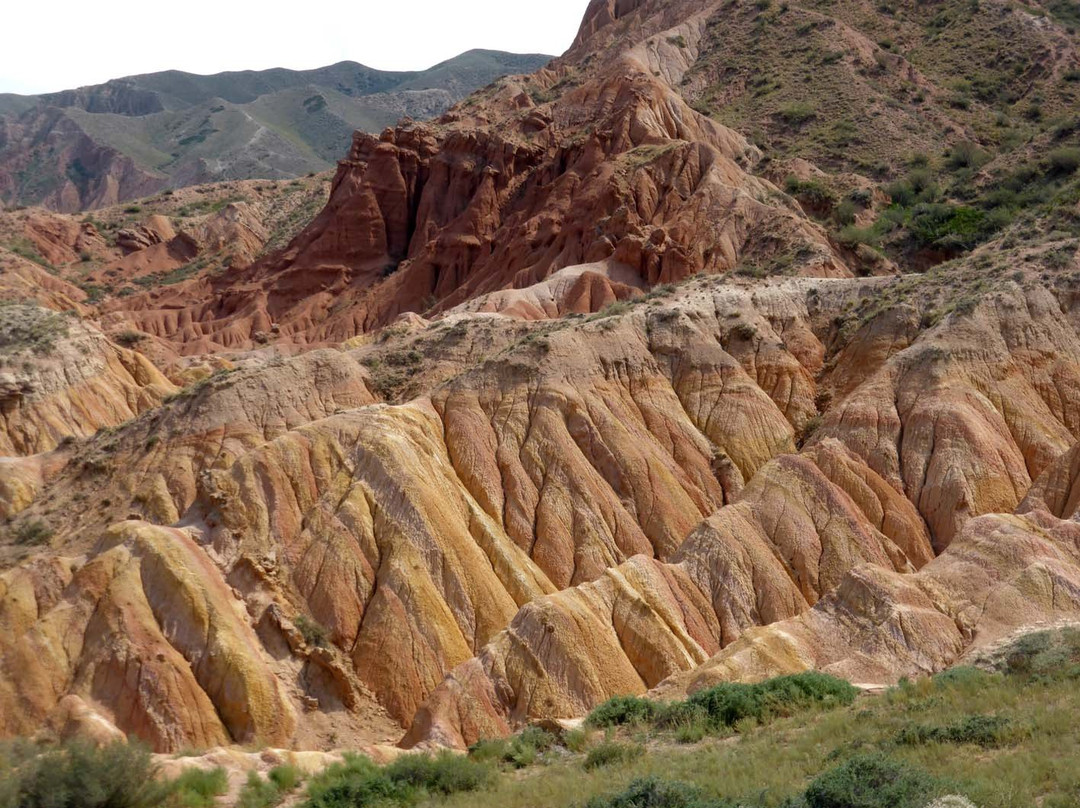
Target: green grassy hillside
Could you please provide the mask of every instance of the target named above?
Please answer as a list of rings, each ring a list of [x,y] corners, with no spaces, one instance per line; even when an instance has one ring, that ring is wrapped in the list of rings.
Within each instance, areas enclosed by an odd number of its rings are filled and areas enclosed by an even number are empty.
[[[81,201],[77,208],[96,205],[109,173],[127,169],[102,155],[129,159],[139,178],[131,185],[141,193],[122,195],[122,201],[162,187],[179,187],[216,181],[255,178],[286,179],[327,169],[346,154],[354,130],[378,131],[406,116],[421,120],[437,116],[470,92],[505,74],[534,71],[551,57],[472,50],[423,72],[384,72],[350,62],[304,71],[280,69],[226,73],[208,76],[173,71],[123,78],[100,85],[36,97],[0,95],[0,132],[6,127],[11,135],[0,143],[0,202],[7,204],[44,204],[70,211],[73,193]]]

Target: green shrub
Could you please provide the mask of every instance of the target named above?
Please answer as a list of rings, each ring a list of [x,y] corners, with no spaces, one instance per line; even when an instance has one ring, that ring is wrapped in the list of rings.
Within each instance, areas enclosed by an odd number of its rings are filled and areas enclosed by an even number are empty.
[[[294,624],[303,637],[305,642],[309,645],[316,647],[325,647],[328,643],[328,631],[320,624],[304,615],[299,615],[294,620]]]
[[[639,746],[609,740],[605,741],[590,749],[584,762],[584,768],[590,771],[601,767],[633,760],[642,754],[643,749]]]
[[[384,768],[380,768],[369,760],[353,755],[347,755],[345,762],[330,767],[312,779],[308,788],[305,808],[355,808],[374,804],[409,805],[426,794],[445,795],[476,790],[489,783],[493,772],[488,767],[468,758],[449,752],[443,752],[434,756],[412,754],[403,756]]]
[[[1051,173],[1055,175],[1066,176],[1073,174],[1080,168],[1080,148],[1063,147],[1050,152],[1048,159]]]
[[[953,170],[978,168],[987,162],[990,156],[976,144],[968,141],[956,143],[946,154],[946,166]]]
[[[347,755],[345,761],[328,768],[311,780],[304,804],[305,808],[354,808],[371,804],[379,801],[396,802],[404,801],[406,795],[403,787],[389,778],[371,760],[353,755]]]
[[[35,519],[20,523],[13,531],[14,542],[21,546],[40,546],[46,544],[55,533],[43,520]]]
[[[724,683],[691,696],[688,702],[702,708],[710,725],[714,727],[732,727],[743,719],[751,718],[761,721],[774,717],[792,715],[815,706],[837,706],[851,704],[859,691],[846,681],[822,673],[810,672],[766,680],[756,684]]]
[[[819,414],[814,414],[804,425],[800,435],[800,444],[805,444],[821,427],[823,423],[823,417]]]
[[[430,794],[448,795],[460,792],[475,791],[489,782],[492,774],[490,769],[466,757],[445,751],[433,756],[413,754],[401,756],[383,770],[383,774],[398,787],[421,790]]]
[[[805,799],[809,808],[923,808],[933,797],[938,789],[936,782],[925,772],[892,760],[879,753],[857,756],[815,778],[806,790]]]
[[[785,105],[778,110],[777,115],[786,123],[790,125],[800,125],[816,116],[816,108],[811,104],[803,102],[794,102]]]
[[[695,723],[689,723],[678,726],[675,732],[675,738],[678,743],[683,744],[693,744],[701,741],[707,733],[707,727],[703,720]]]
[[[869,207],[873,200],[873,195],[871,191],[866,189],[854,189],[848,196],[849,200],[860,207],[864,208]]]
[[[138,745],[115,743],[99,748],[83,741],[73,741],[59,747],[44,750],[26,742],[4,744],[0,754],[0,806],[7,808],[152,808],[164,802],[167,791],[155,778],[156,773],[148,750]]]
[[[562,744],[568,751],[579,754],[585,751],[589,742],[589,734],[585,731],[581,729],[566,731],[562,738]]]
[[[886,185],[884,190],[894,205],[908,207],[916,203],[933,201],[938,195],[939,189],[930,172],[924,168],[916,168],[910,172],[906,178]]]
[[[57,341],[67,336],[69,332],[69,320],[64,315],[35,306],[6,304],[0,303],[0,355],[17,353],[27,350],[35,354],[46,355],[52,352]]]
[[[982,687],[995,675],[979,669],[968,666],[957,666],[937,674],[932,678],[935,684],[942,687]]]
[[[879,237],[874,228],[861,228],[853,225],[849,225],[841,229],[836,235],[836,239],[842,246],[853,249],[861,245],[876,246],[879,241]]]
[[[237,808],[271,808],[279,803],[283,797],[282,793],[274,783],[269,780],[264,780],[256,771],[250,771],[238,796]]]
[[[838,223],[843,226],[849,226],[854,224],[856,220],[857,210],[856,204],[850,200],[845,200],[837,206],[835,213],[835,218]]]
[[[735,804],[728,801],[706,797],[698,788],[682,782],[665,780],[655,777],[635,779],[621,792],[612,795],[595,797],[588,801],[585,808],[735,808]]]
[[[1073,677],[1080,674],[1080,629],[1065,628],[1058,630],[1048,630],[1029,633],[1022,636],[1009,645],[995,667],[1007,675],[1043,678]]]
[[[125,330],[114,335],[113,340],[119,345],[123,347],[130,348],[143,341],[147,338],[147,335],[141,332],[129,330]]]
[[[469,747],[469,758],[477,763],[492,762],[512,764],[515,768],[523,768],[535,763],[540,756],[557,745],[558,741],[553,734],[539,727],[528,727],[519,734],[509,739],[482,739]]]
[[[585,720],[588,725],[601,728],[649,722],[657,715],[658,705],[653,701],[633,696],[617,696],[608,700],[593,710]]]
[[[228,787],[227,777],[224,769],[219,767],[212,770],[188,769],[169,784],[170,802],[180,808],[213,808],[216,797],[224,793]]]
[[[557,742],[556,737],[551,733],[538,727],[528,727],[511,740],[502,761],[511,764],[517,768],[523,768],[536,762],[542,754],[553,748]]]
[[[1001,716],[974,715],[944,726],[919,724],[908,724],[897,733],[896,742],[902,745],[916,745],[930,743],[972,744],[988,748],[996,747],[1002,744],[1009,721]]]
[[[268,779],[283,793],[287,793],[293,791],[300,785],[303,780],[303,773],[299,768],[291,764],[282,764],[272,768],[268,775]]]
[[[707,714],[702,706],[686,701],[678,701],[658,705],[654,723],[660,728],[675,728],[687,725],[701,723],[707,718]]]
[[[505,762],[510,754],[510,742],[505,739],[494,739],[482,738],[468,748],[468,754],[470,758],[479,763],[494,762]]]
[[[829,207],[835,202],[835,194],[818,180],[801,180],[794,176],[789,176],[785,182],[785,188],[787,192],[809,206],[820,208]]]
[[[916,245],[922,247],[932,247],[944,249],[970,249],[998,228],[996,222],[988,217],[987,213],[976,208],[940,203],[918,204],[913,210],[908,226],[910,232]]]

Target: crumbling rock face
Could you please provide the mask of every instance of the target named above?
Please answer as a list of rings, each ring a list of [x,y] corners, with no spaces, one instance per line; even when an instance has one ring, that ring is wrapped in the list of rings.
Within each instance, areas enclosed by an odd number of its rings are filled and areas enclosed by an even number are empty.
[[[296,723],[259,730],[223,713],[214,672],[181,677],[163,703],[182,704],[194,720],[171,714],[148,694],[136,714],[122,718],[128,686],[97,689],[71,672],[76,666],[113,671],[122,643],[103,661],[81,645],[18,685],[5,673],[10,702],[31,704],[5,731],[15,732],[47,717],[62,721],[65,695],[86,699],[115,725],[168,749],[262,733],[314,745],[357,722],[411,726],[407,740],[463,744],[534,718],[577,716],[614,693],[641,693],[712,669],[739,676],[817,666],[877,681],[895,658],[898,670],[930,670],[956,659],[974,640],[1018,619],[1072,610],[1067,556],[1051,563],[1039,529],[1067,535],[1049,516],[983,517],[1000,501],[976,499],[945,554],[932,560],[941,535],[923,492],[965,490],[949,466],[985,463],[979,441],[950,444],[951,459],[911,487],[861,436],[856,405],[883,425],[895,411],[904,435],[898,456],[918,451],[918,408],[898,407],[889,385],[918,378],[926,387],[919,406],[965,394],[994,419],[995,403],[1010,403],[992,440],[1014,453],[1024,474],[1046,463],[1030,507],[1068,513],[1069,458],[1050,462],[1051,446],[1071,446],[1068,403],[1048,405],[1045,373],[1067,390],[1072,332],[1068,313],[1042,302],[1042,291],[1013,284],[927,331],[914,330],[903,303],[840,335],[834,314],[864,295],[885,295],[891,281],[790,279],[757,285],[701,278],[598,315],[526,322],[462,307],[443,324],[410,320],[346,351],[324,349],[277,360],[251,354],[239,368],[206,378],[114,431],[56,452],[5,464],[4,505],[22,521],[42,519],[57,529],[48,552],[4,573],[22,608],[9,607],[11,659],[33,667],[38,639],[63,597],[93,583],[105,594],[118,575],[136,592],[154,582],[138,624],[156,625],[177,654],[150,664],[187,666],[200,653],[168,620],[187,609],[183,568],[226,590],[245,632],[252,632],[251,676],[277,681]],[[410,368],[434,386],[406,405],[377,404],[391,374]],[[107,527],[130,514],[163,525],[190,525],[191,535],[148,525],[135,531],[186,549],[179,555],[149,551],[130,526]],[[1020,610],[1012,593],[1038,587],[1038,564],[1054,579],[1049,606]],[[297,627],[300,615],[324,627],[330,645],[314,650]],[[998,591],[1003,605],[981,616],[968,607],[981,591]],[[821,427],[810,433],[824,388],[834,392]],[[901,615],[885,640],[873,628],[893,612]],[[103,639],[123,630],[119,615],[101,629]],[[59,352],[53,361],[85,365],[85,359]],[[412,361],[430,355],[438,373]],[[983,423],[960,411],[964,429]],[[57,560],[87,554],[83,567]],[[994,537],[970,544],[992,524]],[[946,451],[940,436],[929,456]]]
[[[241,456],[299,426],[378,400],[369,389],[366,371],[348,354],[328,349],[266,362],[254,367],[220,371],[171,394],[165,403],[124,424],[120,429],[71,446],[54,458],[39,455],[46,470],[35,478],[32,515],[51,524],[59,541],[71,542],[72,551],[81,551],[86,536],[97,536],[111,524],[134,513],[157,524],[175,524],[196,499],[203,476],[212,468],[227,468]],[[31,504],[23,495],[20,510]],[[12,474],[12,481],[26,476]]]

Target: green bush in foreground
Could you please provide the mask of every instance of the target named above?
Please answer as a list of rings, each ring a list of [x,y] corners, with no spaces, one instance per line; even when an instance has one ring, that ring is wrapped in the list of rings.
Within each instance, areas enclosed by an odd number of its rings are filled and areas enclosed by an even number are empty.
[[[256,771],[249,772],[247,779],[239,794],[237,808],[271,808],[284,800],[285,796],[296,789],[302,780],[302,774],[298,768],[289,764],[282,764],[272,769],[265,780]]]
[[[369,805],[411,805],[426,794],[444,796],[460,792],[475,791],[491,782],[492,772],[488,767],[468,758],[447,751],[434,756],[407,755],[382,768],[365,758],[349,755],[344,763],[332,766],[313,779],[309,785],[305,808],[356,808]]]
[[[833,707],[851,704],[859,691],[846,681],[822,673],[810,672],[776,678],[753,684],[725,683],[694,694],[686,701],[663,704],[632,696],[615,697],[603,703],[588,716],[587,724],[597,727],[610,727],[648,723],[663,728],[679,728],[703,726],[715,731],[733,727],[740,721],[751,718],[760,722],[774,717],[790,715],[816,707]],[[694,735],[694,730],[685,729],[684,734]]]
[[[995,665],[998,670],[1007,675],[1041,678],[1074,678],[1080,675],[1080,629],[1071,628],[1033,632],[1022,636],[1010,644]]]
[[[172,796],[170,802],[182,808],[213,808],[216,797],[224,793],[228,787],[227,777],[224,769],[201,770],[192,768],[185,771],[168,786]]]
[[[613,795],[593,798],[587,803],[586,808],[735,808],[735,804],[725,800],[720,800],[704,796],[700,790],[686,783],[669,781],[654,777],[633,780],[624,791]]]
[[[282,795],[274,783],[264,779],[256,771],[250,771],[240,792],[237,803],[237,808],[272,808],[282,799]]]
[[[536,762],[542,754],[550,750],[558,743],[554,735],[538,727],[528,727],[518,735],[508,739],[483,739],[469,747],[469,757],[478,763],[491,762],[510,764],[516,768],[523,768]]]
[[[752,718],[761,721],[780,716],[787,716],[819,706],[832,707],[852,704],[859,691],[846,681],[824,674],[811,672],[776,678],[753,684],[724,683],[691,696],[688,703],[701,709],[710,725],[715,728],[732,727],[743,719]]]
[[[41,748],[26,742],[7,743],[0,751],[0,808],[150,808],[164,803],[167,789],[155,780],[155,770],[148,750],[141,746],[116,743],[100,748],[88,743],[75,741],[43,752]]]
[[[464,791],[475,791],[492,779],[490,770],[464,757],[448,752],[432,756],[414,754],[401,756],[382,771],[391,781],[408,789],[421,790],[434,794],[446,795]]]
[[[817,777],[805,791],[805,804],[811,808],[924,808],[940,790],[935,780],[924,772],[893,760],[879,753],[857,756]]]

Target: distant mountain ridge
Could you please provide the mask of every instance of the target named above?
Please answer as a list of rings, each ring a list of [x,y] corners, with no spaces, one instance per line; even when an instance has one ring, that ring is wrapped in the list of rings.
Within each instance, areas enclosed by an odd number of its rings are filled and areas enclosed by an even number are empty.
[[[531,72],[549,62],[550,56],[473,50],[423,71],[389,72],[347,61],[311,70],[274,69],[223,73],[207,76],[171,71],[126,77],[100,84],[36,96],[0,95],[0,200],[5,206],[35,204],[67,212],[111,205],[168,188],[221,180],[260,178],[286,179],[326,169],[347,152],[354,130],[378,131],[405,116],[421,119],[435,117],[473,91],[504,75]]]

